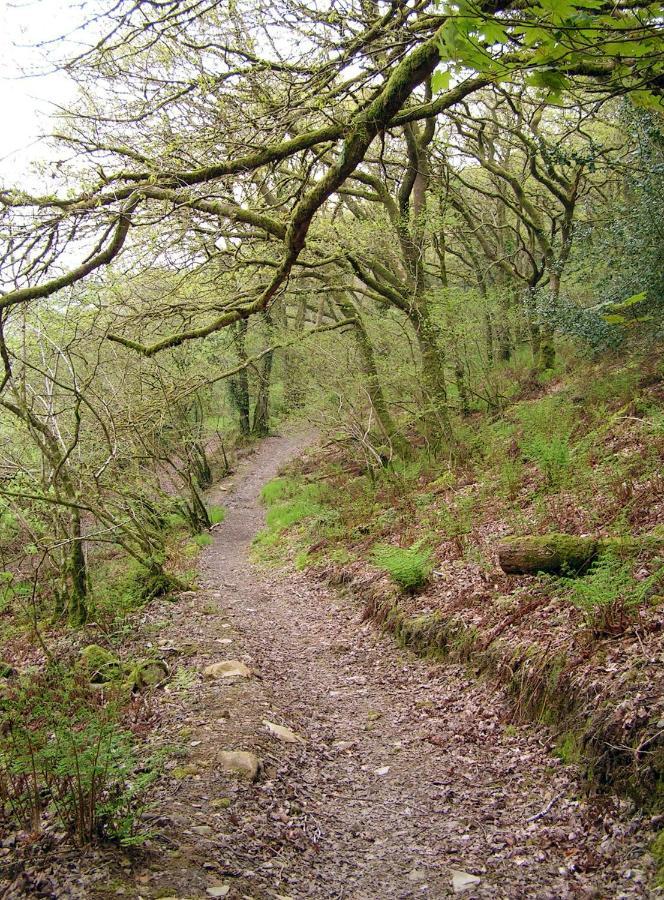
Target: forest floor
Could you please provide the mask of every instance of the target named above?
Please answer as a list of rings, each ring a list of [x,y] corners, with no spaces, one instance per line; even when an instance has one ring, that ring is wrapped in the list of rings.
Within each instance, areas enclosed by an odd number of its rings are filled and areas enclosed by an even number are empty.
[[[508,698],[491,681],[475,681],[462,666],[420,660],[361,620],[361,604],[304,574],[256,567],[251,560],[251,540],[263,522],[259,489],[312,440],[311,435],[267,438],[213,494],[226,507],[226,520],[213,530],[214,542],[202,552],[199,589],[182,595],[176,603],[158,601],[146,612],[134,638],[137,645],[154,646],[171,661],[172,681],[150,699],[154,741],[179,745],[179,751],[156,786],[146,820],[154,833],[146,845],[135,850],[62,851],[53,855],[51,867],[35,861],[0,896],[172,898],[321,898],[502,897],[506,898],[647,897],[650,872],[642,820],[625,800],[585,797],[575,769],[554,758],[546,728],[511,724]],[[220,754],[228,750],[249,751],[262,760],[255,782],[227,774]],[[205,667],[226,660],[242,661],[251,671],[250,677],[205,678]],[[264,722],[288,727],[299,739],[289,744],[277,737]]]

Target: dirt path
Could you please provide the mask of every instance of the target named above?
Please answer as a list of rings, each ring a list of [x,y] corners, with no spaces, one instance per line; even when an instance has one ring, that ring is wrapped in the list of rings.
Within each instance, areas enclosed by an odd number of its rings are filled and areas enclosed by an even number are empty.
[[[157,710],[165,728],[185,742],[189,755],[172,768],[154,820],[161,850],[131,874],[136,896],[194,898],[226,895],[230,898],[444,898],[462,890],[466,897],[542,898],[591,897],[646,897],[638,821],[623,817],[615,801],[588,804],[581,799],[573,771],[560,765],[548,751],[540,729],[507,727],[508,706],[500,690],[471,680],[461,667],[425,663],[399,651],[393,641],[360,624],[358,609],[348,600],[305,577],[257,570],[248,559],[249,545],[263,518],[257,498],[260,488],[307,440],[280,437],[267,439],[236,475],[234,489],[216,491],[228,514],[202,558],[202,590],[171,607],[159,632],[159,643],[180,653],[180,671]],[[220,770],[217,753],[228,749],[253,751],[262,758],[263,770],[256,783],[237,781]],[[234,683],[199,678],[204,666],[225,659],[242,659],[257,675]],[[262,720],[288,726],[304,738],[304,744],[283,744],[269,733]]]

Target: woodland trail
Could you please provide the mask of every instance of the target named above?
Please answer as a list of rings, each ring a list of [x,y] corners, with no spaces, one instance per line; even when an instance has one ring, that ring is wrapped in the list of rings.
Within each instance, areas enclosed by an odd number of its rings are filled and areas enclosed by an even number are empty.
[[[584,801],[573,771],[552,757],[542,728],[509,726],[509,706],[501,690],[474,680],[460,667],[418,660],[361,620],[357,603],[307,577],[257,569],[249,560],[250,543],[264,516],[258,500],[260,487],[306,444],[306,438],[271,437],[241,466],[231,489],[217,488],[216,496],[228,513],[202,557],[201,590],[160,611],[171,618],[159,632],[159,643],[187,652],[186,666],[195,674],[211,663],[227,659],[243,660],[257,674],[243,680],[199,680],[185,691],[173,686],[160,702],[161,728],[183,737],[191,754],[168,774],[153,820],[163,852],[148,855],[116,893],[137,897],[322,898],[443,898],[457,893],[479,898],[645,897],[637,819],[630,820],[618,800]],[[219,770],[218,753],[225,750],[252,750],[263,759],[263,770],[255,784],[236,780]],[[265,727],[263,719],[289,727],[303,737],[306,743],[282,744]],[[84,896],[109,896],[100,889]]]

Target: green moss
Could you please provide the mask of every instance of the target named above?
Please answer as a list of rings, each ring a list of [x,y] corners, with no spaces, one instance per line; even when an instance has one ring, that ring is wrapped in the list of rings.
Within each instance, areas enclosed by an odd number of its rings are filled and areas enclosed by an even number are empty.
[[[143,660],[138,662],[132,667],[126,680],[126,683],[131,690],[140,691],[147,688],[156,686],[164,681],[168,676],[168,667],[160,660]]]
[[[598,552],[598,543],[594,539],[559,533],[550,533],[545,535],[533,535],[505,538],[501,543],[501,548],[505,549],[505,563],[501,555],[501,564],[506,572],[521,571],[527,566],[526,571],[552,573],[568,572],[578,571],[588,565]],[[512,566],[512,559],[516,560],[516,565]]]
[[[110,651],[98,645],[92,644],[82,649],[80,655],[79,666],[85,670],[91,683],[107,683],[118,680],[122,675],[122,665],[118,657]]]
[[[554,752],[557,757],[565,764],[578,764],[581,758],[581,749],[578,737],[574,732],[569,731],[564,733],[558,738]]]
[[[657,868],[655,878],[655,887],[660,888],[664,888],[664,829],[656,837],[650,847],[650,851],[654,858]]]
[[[439,612],[434,612],[412,617],[399,617],[394,623],[397,640],[402,647],[414,650],[421,655],[437,655],[441,649],[439,642],[443,620]]]
[[[469,626],[457,619],[453,624],[453,632],[450,641],[450,650],[453,656],[462,661],[470,660],[480,633],[477,628],[473,626]]]
[[[174,591],[182,590],[184,586],[178,579],[160,570],[156,570],[146,573],[144,572],[135,577],[138,583],[140,595],[143,600],[147,601],[168,595]]]

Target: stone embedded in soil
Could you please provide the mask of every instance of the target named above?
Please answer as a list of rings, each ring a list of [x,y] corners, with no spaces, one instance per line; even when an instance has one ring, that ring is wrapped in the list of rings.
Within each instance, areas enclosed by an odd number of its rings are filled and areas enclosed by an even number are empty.
[[[287,727],[276,724],[267,720],[263,720],[263,724],[271,734],[279,740],[286,743],[305,743],[304,739],[299,735]]]
[[[86,672],[90,681],[97,684],[105,684],[118,679],[122,674],[122,665],[118,657],[110,651],[96,644],[91,644],[81,649],[78,665]]]
[[[200,774],[200,770],[197,766],[191,765],[182,766],[174,768],[171,773],[175,779],[180,780]]]
[[[251,677],[252,673],[251,669],[242,662],[238,660],[227,660],[212,664],[206,667],[203,673],[205,677],[214,679],[236,677],[247,678]]]
[[[137,663],[131,671],[128,680],[133,689],[140,690],[161,684],[168,677],[169,671],[167,666],[163,661],[157,660],[145,660]]]
[[[416,883],[421,882],[426,880],[427,875],[426,871],[422,868],[414,868],[408,873],[407,878],[410,882]]]
[[[261,761],[254,753],[247,751],[221,751],[217,757],[217,761],[222,772],[234,775],[252,781],[256,779],[261,767]]]
[[[471,874],[457,870],[452,870],[452,886],[455,893],[463,893],[476,887],[481,882],[480,878]]]

